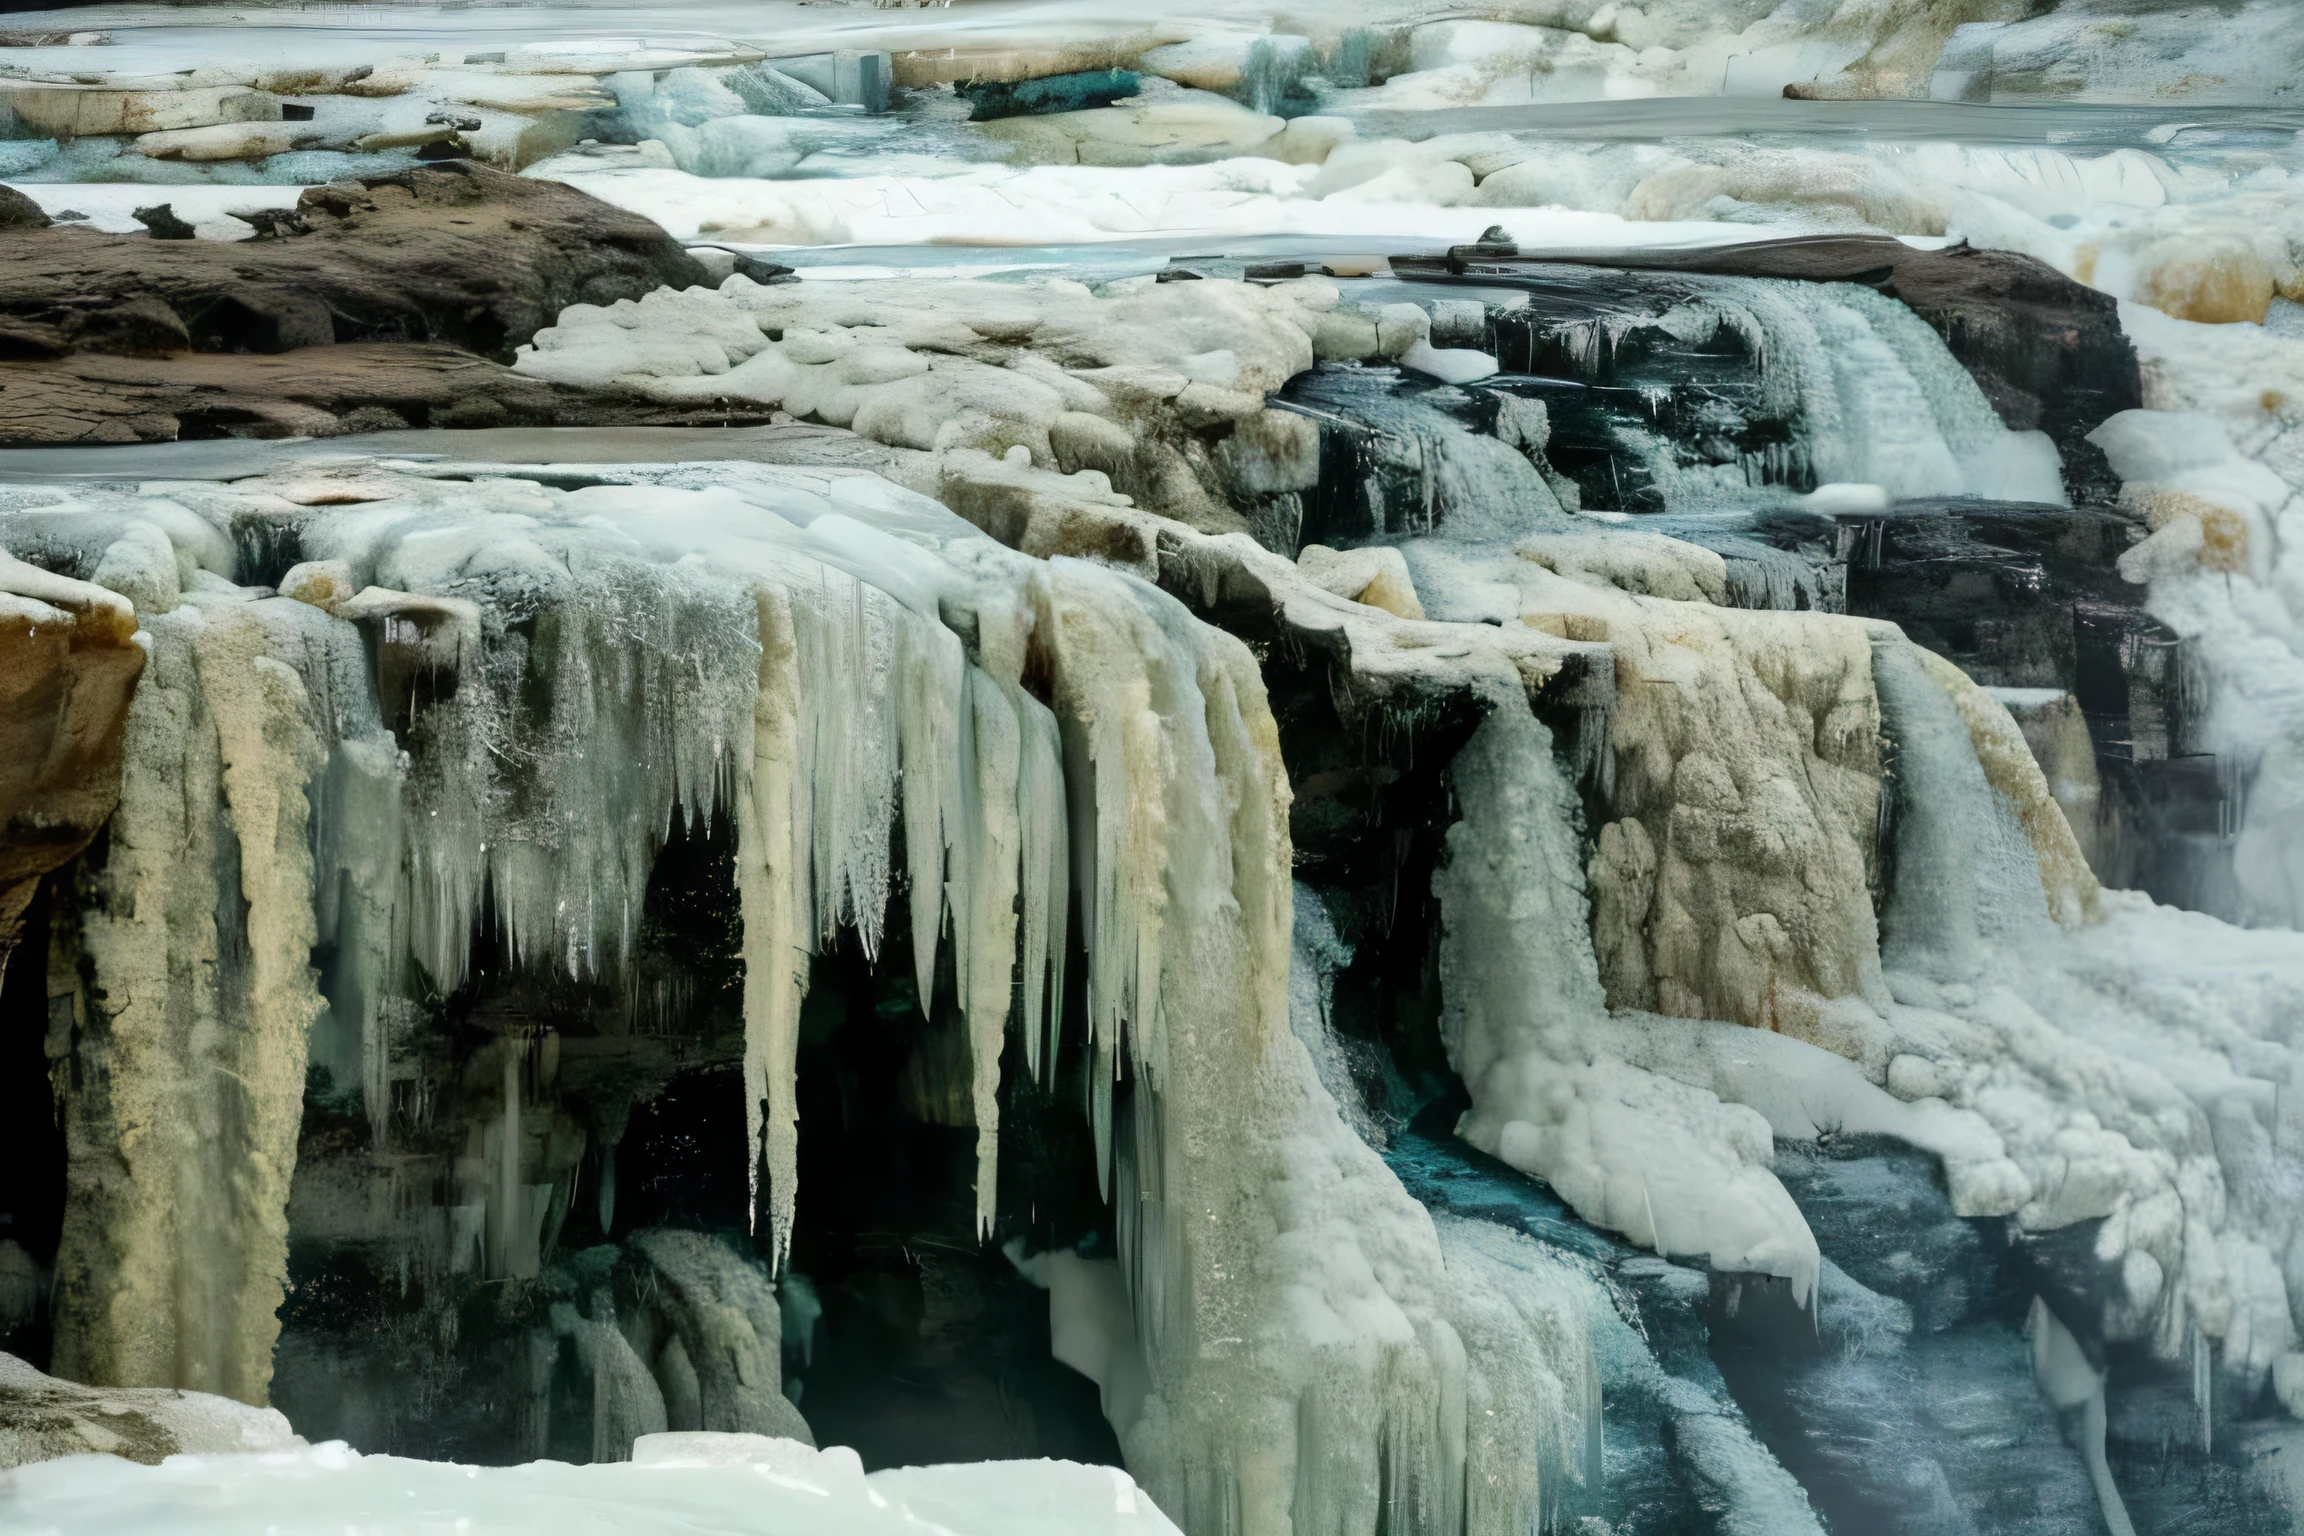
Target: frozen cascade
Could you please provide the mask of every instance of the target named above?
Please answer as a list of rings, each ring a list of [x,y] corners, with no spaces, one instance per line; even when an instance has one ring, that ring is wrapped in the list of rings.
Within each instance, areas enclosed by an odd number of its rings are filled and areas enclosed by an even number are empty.
[[[2005,1145],[2028,1193],[2011,1211],[2020,1228],[2043,1233],[2102,1215],[2093,1256],[2121,1281],[2096,1325],[2107,1338],[2147,1340],[2164,1360],[2183,1353],[2196,1323],[2217,1341],[2222,1372],[2256,1385],[2296,1338],[2291,1299],[2301,1288],[2283,1276],[2295,1225],[2280,1195],[2299,1175],[2294,1150],[2284,1147],[2276,1083],[2290,1070],[2281,1014],[2304,984],[2304,958],[2289,935],[2250,936],[2209,919],[2073,883],[2076,860],[2031,834],[2026,811],[2046,800],[2045,785],[1998,780],[1962,712],[1958,673],[1894,642],[1878,652],[1886,730],[1895,744],[1899,805],[1894,885],[1887,902],[1884,955],[1898,1003],[1888,1020],[1914,1065],[1889,1071],[1982,1116]]]
[[[1658,1252],[1709,1255],[1717,1266],[1782,1276],[1804,1303],[1817,1285],[1817,1247],[1798,1211],[1769,1170],[1772,1150],[1767,1121],[1751,1110],[1635,1067],[1597,1047],[1608,1016],[1587,926],[1583,879],[1575,851],[1573,797],[1553,758],[1549,733],[1524,710],[1502,705],[1480,729],[1451,772],[1464,815],[1449,837],[1450,861],[1437,886],[1447,928],[1441,952],[1450,1058],[1474,1100],[1461,1132],[1477,1147],[1551,1184],[1581,1215]]]
[[[1481,276],[1477,299],[1425,301],[1485,305],[1484,331],[1507,371],[1474,384],[1443,387],[1345,368],[1324,368],[1289,392],[1314,418],[1353,424],[1362,512],[1328,489],[1330,534],[1401,537],[1433,533],[1474,541],[1542,528],[1560,508],[1704,515],[1732,507],[1772,507],[1813,486],[1875,486],[1890,499],[1957,495],[2064,505],[2062,464],[2044,433],[2011,431],[1929,325],[1904,304],[1858,284],[1676,275],[1668,281],[1559,266],[1538,277]],[[1512,471],[1487,464],[1495,449],[1453,443],[1468,430],[1526,453],[1546,482],[1505,501],[1465,489]],[[1546,458],[1547,439],[1567,438],[1569,474]],[[1693,357],[1707,370],[1694,380],[1672,371]],[[1492,502],[1519,512],[1504,525],[1488,514]],[[1453,291],[1427,280],[1408,289]],[[1456,510],[1483,516],[1452,522]]]
[[[2263,328],[2199,323],[2124,304],[2121,318],[2146,366],[2145,406],[2107,419],[2092,435],[2124,482],[2121,501],[2151,532],[2119,561],[2122,576],[2147,590],[2149,610],[2181,636],[2195,717],[2184,748],[2216,755],[2222,778],[2213,849],[2222,876],[2205,892],[2204,909],[2251,926],[2304,927],[2304,807],[2298,804],[2299,763],[2304,763],[2304,590],[2298,579],[2298,495],[2304,492],[2304,441],[2291,404],[2304,384],[2304,340]]]
[[[1668,1262],[1619,1243],[1576,1221],[1551,1191],[1472,1150],[1460,1139],[1418,1126],[1396,1137],[1387,1156],[1415,1196],[1434,1210],[1449,1263],[1519,1306],[1574,1309],[1590,1342],[1593,1364],[1582,1425],[1587,1494],[1580,1509],[1627,1531],[1668,1531],[1695,1520],[1717,1518],[1723,1528],[1748,1536],[1821,1531],[1800,1486],[1757,1440],[1714,1365],[1693,1314],[1705,1306],[1707,1290],[1702,1271],[1688,1262]]]
[[[1754,337],[1762,361],[1763,397],[1770,410],[1798,415],[1813,477],[1818,484],[1874,484],[1896,497],[1965,494],[2005,500],[2065,501],[2058,456],[2043,433],[2007,430],[1970,374],[1956,363],[1934,332],[1908,306],[1856,284],[1792,284],[1751,279],[1719,279],[1724,292],[1709,301],[1722,323]]]
[[[1347,1037],[1336,1028],[1333,1018],[1334,992],[1340,972],[1352,961],[1353,949],[1338,936],[1318,890],[1298,880],[1294,889],[1294,938],[1289,977],[1291,1029],[1309,1053],[1321,1082],[1357,1135],[1381,1151],[1415,1097],[1379,1043]]]
[[[564,493],[512,477],[463,481],[356,469],[299,503],[261,482],[123,502],[116,515],[189,544],[255,520],[304,557],[269,598],[202,568],[187,578],[193,601],[148,621],[157,630],[236,623],[237,658],[291,722],[252,739],[226,711],[254,705],[191,643],[225,752],[221,798],[239,825],[251,968],[280,967],[277,923],[298,960],[269,996],[313,1015],[314,893],[385,865],[354,795],[334,792],[323,744],[363,746],[378,718],[395,728],[408,888],[364,932],[406,935],[413,967],[453,973],[447,933],[485,917],[534,964],[578,975],[620,966],[650,849],[673,819],[734,802],[745,954],[746,1088],[778,1243],[790,1223],[793,1034],[804,973],[789,961],[846,927],[869,946],[897,880],[884,852],[901,813],[915,928],[933,946],[948,913],[983,1107],[1021,969],[1045,1003],[1060,997],[1068,887],[1084,913],[1092,1120],[1102,1131],[1150,1391],[1122,1439],[1163,1506],[1202,1526],[1229,1510],[1306,1530],[1424,1529],[1521,1528],[1573,1496],[1590,1365],[1572,1316],[1543,1315],[1452,1278],[1428,1217],[1345,1122],[1288,1025],[1287,786],[1259,673],[1245,648],[1137,579],[1079,561],[1022,558],[873,475],[733,468],[714,485],[603,484]],[[554,1187],[527,1182],[521,1053],[546,1042],[508,1044],[486,1192],[490,1270],[531,1274]],[[307,782],[335,818],[318,842],[343,862],[330,872],[256,857],[249,826],[298,832]],[[342,641],[366,624],[378,655],[379,703],[314,721],[307,701],[341,687]],[[617,1423],[650,1424],[646,1392],[595,1320],[577,1326]],[[278,1236],[285,1187],[253,1187],[226,1230]],[[50,496],[13,511],[63,551],[74,522]],[[97,985],[126,988],[129,959],[90,922]],[[268,1317],[281,1281],[276,1247],[240,1261]],[[152,751],[199,747],[180,713],[151,720]],[[259,1397],[265,1378],[253,1364],[219,1384]],[[114,1066],[115,1091],[169,1086]],[[122,1193],[149,1202],[158,1172],[134,1174]],[[997,1148],[987,1113],[977,1129],[987,1175]],[[747,708],[755,722],[748,763],[733,744]],[[583,856],[568,846],[573,825],[603,834]],[[516,787],[502,783],[502,761],[536,765]]]
[[[1059,560],[1050,564],[1041,622],[1056,652],[1056,707],[1067,731],[1074,803],[1094,818],[1078,835],[1088,933],[1090,1018],[1101,1061],[1124,1044],[1134,1085],[1113,1169],[1123,1257],[1154,1392],[1122,1440],[1163,1505],[1192,1528],[1362,1530],[1378,1522],[1418,1530],[1527,1528],[1567,1469],[1529,1452],[1512,1429],[1554,1423],[1544,1396],[1579,1370],[1447,1274],[1428,1217],[1345,1124],[1287,1023],[1286,788],[1260,678],[1243,649],[1122,576]],[[1287,1323],[1269,1315],[1291,1271],[1299,1290]],[[1277,1219],[1285,1236],[1272,1248],[1253,1240],[1257,1223]],[[1494,1401],[1507,1410],[1496,1425],[1469,1405]],[[1195,1407],[1216,1400],[1237,1405],[1218,1418]],[[1198,1127],[1230,1128],[1212,1147]]]
[[[276,407],[327,355],[67,358],[80,310],[30,319],[10,430],[83,438],[541,420],[699,422],[655,442],[873,469],[383,462],[282,444],[196,443],[238,483],[164,483],[115,450],[68,490],[0,464],[1,614],[13,618],[0,792],[30,759],[16,656],[68,644],[41,604],[80,584],[135,634],[124,774],[63,864],[0,892],[11,1108],[65,1227],[51,1270],[37,1200],[0,1199],[0,1345],[88,1380],[192,1384],[248,1401],[173,1406],[266,1451],[0,1473],[0,1524],[165,1531],[267,1521],[528,1531],[629,1525],[1033,1531],[2051,1536],[2092,1528],[2272,1536],[2304,1505],[2304,1182],[2296,1022],[2304,1013],[2304,424],[2294,16],[2277,0],[2188,8],[2128,0],[1778,6],[1771,0],[1587,1],[1509,20],[1220,7],[1206,18],[1083,17],[989,0],[957,32],[934,10],[793,14],[767,38],[567,37],[564,16],[423,17],[385,30],[89,13],[0,67],[0,167],[64,222],[127,231],[162,200],[217,246],[113,245],[127,270],[260,262],[298,239],[295,186],[464,155],[650,213],[720,286],[570,308],[426,399]],[[35,1433],[163,1451],[95,1388],[26,1385],[0,1356],[0,1465]],[[261,409],[113,409],[176,370],[263,384]],[[46,1426],[5,1410],[54,1387],[76,1397]]]

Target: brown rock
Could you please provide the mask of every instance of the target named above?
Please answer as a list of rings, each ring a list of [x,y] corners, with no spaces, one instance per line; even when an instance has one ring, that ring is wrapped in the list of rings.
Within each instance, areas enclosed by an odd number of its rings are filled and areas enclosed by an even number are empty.
[[[176,350],[178,328],[200,352],[273,353],[337,342],[444,341],[502,360],[572,302],[603,303],[703,281],[703,271],[656,225],[564,185],[512,176],[458,160],[310,191],[295,220],[273,221],[274,235],[243,242],[171,241],[77,229],[30,229],[0,245],[0,357],[26,359],[97,351],[134,356]]]
[[[81,852],[117,805],[127,709],[144,665],[144,652],[133,640],[136,618],[126,602],[99,588],[39,571],[0,554],[0,699],[0,970],[17,940],[22,918],[41,878]]]
[[[724,425],[762,421],[766,413],[670,408],[622,396],[547,384],[450,345],[407,342],[340,344],[273,354],[184,353],[165,357],[130,357],[97,353],[0,363],[0,443],[12,445],[125,444],[183,439],[318,437],[415,427],[650,425]]]

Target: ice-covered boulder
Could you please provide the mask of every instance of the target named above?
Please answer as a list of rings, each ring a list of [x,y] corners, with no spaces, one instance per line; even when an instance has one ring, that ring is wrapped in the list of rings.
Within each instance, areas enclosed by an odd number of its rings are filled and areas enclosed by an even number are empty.
[[[1316,278],[1265,286],[1217,280],[1167,283],[1134,278],[1096,292],[1070,280],[1026,284],[909,280],[761,285],[734,275],[716,291],[663,292],[609,307],[573,306],[519,355],[520,372],[570,385],[622,389],[662,403],[740,400],[841,426],[898,449],[929,453],[975,448],[999,458],[1021,448],[1038,467],[1102,473],[1120,496],[1205,527],[1241,527],[1225,493],[1236,483],[1261,495],[1284,494],[1310,482],[1299,433],[1265,420],[1269,396],[1339,341],[1337,288]],[[1394,350],[1409,352],[1430,328],[1422,310],[1404,305],[1425,330],[1402,323]],[[1436,368],[1457,356],[1426,348]]]
[[[294,1452],[305,1445],[279,1412],[204,1393],[161,1388],[92,1388],[46,1375],[13,1356],[0,1354],[0,1472],[58,1458],[79,1458],[64,1482],[79,1476],[85,1489],[100,1490],[119,1473],[114,1458],[154,1465],[174,1456]],[[19,1485],[0,1477],[0,1505],[12,1504]]]
[[[1112,106],[1071,112],[1001,118],[975,127],[974,131],[986,139],[1013,146],[1014,160],[1026,164],[1125,166],[1195,163],[1251,154],[1283,132],[1284,121],[1208,92],[1176,90],[1141,96]]]

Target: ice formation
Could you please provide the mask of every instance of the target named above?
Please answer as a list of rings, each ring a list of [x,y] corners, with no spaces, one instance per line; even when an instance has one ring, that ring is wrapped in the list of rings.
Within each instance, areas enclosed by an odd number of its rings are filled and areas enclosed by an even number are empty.
[[[352,473],[115,497],[103,514],[33,493],[17,498],[10,537],[130,586],[152,607],[191,591],[162,627],[107,879],[134,883],[151,937],[92,918],[85,943],[100,996],[140,995],[185,930],[157,923],[175,880],[208,909],[233,865],[125,859],[173,753],[219,752],[245,910],[245,965],[267,965],[268,927],[311,945],[322,892],[358,931],[362,1010],[315,1033],[349,1060],[387,1060],[393,977],[454,977],[476,924],[573,976],[619,964],[648,855],[674,815],[736,814],[744,931],[747,1100],[764,1170],[763,1221],[780,1246],[796,1196],[791,1051],[801,978],[780,958],[852,928],[871,946],[893,889],[907,889],[925,997],[947,929],[974,1040],[981,1210],[990,1211],[998,1053],[1018,960],[1032,1000],[1059,995],[1066,890],[1079,895],[1095,1066],[1087,1105],[1114,1198],[1149,1381],[1140,1413],[1118,1427],[1161,1504],[1201,1523],[1228,1507],[1363,1526],[1382,1502],[1415,1523],[1453,1526],[1468,1477],[1497,1508],[1538,1509],[1556,1475],[1467,1421],[1467,1400],[1519,1403],[1547,1348],[1453,1294],[1428,1219],[1339,1118],[1287,1023],[1286,789],[1259,680],[1244,649],[1141,581],[1079,561],[1012,556],[939,507],[864,473],[678,470],[561,493],[515,478],[464,482],[356,468]],[[185,1211],[203,1168],[175,1151],[118,1179],[71,1249],[107,1308],[68,1325],[59,1355],[98,1380],[199,1382],[258,1398],[271,1334],[201,1289],[234,1284],[252,1315],[277,1303],[284,1187],[241,1176],[188,1253],[126,1213]],[[521,1170],[517,1057],[505,1057],[504,1125],[482,1200],[489,1271],[532,1275],[554,1195]],[[174,1094],[193,1061],[137,1050],[130,1011],[109,1023],[111,1114]],[[235,563],[223,532],[253,518],[305,557],[267,597],[193,562]],[[280,1068],[300,1059],[263,1035],[271,1059],[218,1071],[251,1135],[295,1109]],[[326,868],[249,837],[304,810],[310,776]],[[716,1345],[680,1338],[709,1422],[760,1422],[710,1407]],[[300,965],[267,992],[267,1008],[320,1011],[312,973]],[[741,1378],[774,1380],[774,1307],[749,1325],[764,1355]],[[1465,1308],[1493,1342],[1469,1361],[1456,1319]],[[594,1330],[597,1380],[615,1376],[619,1340]],[[365,627],[377,651],[375,678],[344,666]],[[900,814],[909,868],[891,869],[885,850]],[[137,1303],[156,1287],[184,1298],[178,1311]],[[260,1146],[239,1154],[258,1169],[287,1159]],[[1117,1115],[1111,1085],[1125,1073],[1136,1088]],[[636,1427],[678,1407],[616,1411]],[[1068,798],[1070,831],[1047,820]]]
[[[106,881],[138,892],[237,880],[249,976],[326,925],[352,938],[314,1048],[349,1066],[380,1122],[397,974],[453,986],[475,925],[573,977],[625,966],[647,866],[675,817],[734,816],[743,937],[746,1096],[771,1250],[788,1242],[797,1179],[793,1050],[808,951],[847,929],[872,953],[893,891],[906,891],[922,997],[947,934],[971,1045],[979,1223],[993,1210],[999,1046],[1020,983],[1031,1070],[1053,1055],[1069,889],[1080,902],[1099,1170],[1119,1209],[1130,1335],[1069,1348],[1113,1391],[1112,1350],[1141,1350],[1143,1381],[1106,1398],[1133,1461],[1163,1504],[1197,1526],[1234,1507],[1356,1529],[1382,1500],[1417,1527],[1453,1527],[1468,1474],[1492,1509],[1542,1510],[1578,1481],[1576,1329],[1497,1304],[1450,1268],[1428,1222],[1336,1111],[1338,1086],[1289,1030],[1285,781],[1248,654],[1137,578],[1060,555],[1086,524],[1061,524],[1035,561],[869,473],[699,467],[627,471],[567,492],[505,473],[468,480],[359,463],[212,488],[15,493],[8,535],[22,550],[111,583],[159,617]],[[2224,1057],[2264,1050],[2291,981],[2187,1034],[2122,950],[2255,951],[2099,893],[2014,725],[1992,697],[1872,621],[1724,607],[1725,562],[1702,548],[1567,518],[1498,547],[1476,481],[1428,537],[1350,577],[1134,507],[1108,475],[1190,514],[1237,487],[1248,428],[1290,445],[1298,417],[1265,404],[1334,330],[1421,343],[1432,327],[1343,307],[1327,285],[832,285],[764,288],[733,277],[726,288],[564,318],[528,366],[628,370],[650,347],[686,349],[650,388],[718,387],[750,368],[762,397],[883,433],[922,482],[982,522],[1002,486],[1151,534],[1160,576],[1203,604],[1242,584],[1299,634],[1350,634],[1356,686],[1466,689],[1490,715],[1452,770],[1463,815],[1440,883],[1450,1058],[1473,1095],[1464,1134],[1640,1245],[1781,1278],[1804,1304],[1821,1281],[1815,1240],[1769,1167],[1772,1139],[1861,1126],[1935,1151],[1962,1212],[2049,1230],[2105,1216],[2098,1256],[2125,1277],[2101,1327],[2180,1351],[2197,1325],[2257,1380],[2290,1348],[2280,1204],[2248,1189],[2252,1092]],[[228,1286],[272,1306],[284,1189],[218,1179],[242,1204],[213,1220],[240,1240],[183,1254],[109,1209],[84,1261],[117,1300],[59,1341],[81,1372],[260,1393],[262,1335],[194,1287]],[[1610,817],[1581,868],[1569,782],[1525,691],[1603,641],[1612,659],[1604,783]],[[481,1202],[487,1268],[532,1275],[555,1193],[521,1170],[517,1059],[506,1056],[505,1123]],[[176,757],[232,812],[234,858],[135,864],[138,830]],[[587,1323],[604,1418],[640,1431],[683,1415],[641,1361],[687,1340],[637,1346]],[[96,988],[118,996],[189,936],[173,924],[146,938],[95,912],[85,940]],[[133,1011],[113,1018],[110,1110],[180,1090],[182,1058],[131,1054]],[[1883,739],[1896,746],[1896,869],[1881,934],[1871,898]],[[125,1210],[183,1208],[198,1165],[176,1156],[113,1187]],[[272,596],[231,582],[250,525],[299,556]],[[290,965],[268,983],[267,1008],[321,1012],[309,971]],[[276,1074],[214,1073],[276,1117],[296,1102]],[[1820,452],[1851,452],[1849,415],[1802,395]],[[1467,578],[1510,594],[1506,628],[1463,622]],[[1821,347],[1798,310],[1771,332],[1796,370]],[[155,1284],[192,1299],[174,1335],[133,1299]],[[1491,1411],[1555,1448],[1532,1462],[1486,1432]],[[1213,419],[1236,424],[1227,466],[1194,433]],[[1856,467],[1914,462],[1893,446]]]

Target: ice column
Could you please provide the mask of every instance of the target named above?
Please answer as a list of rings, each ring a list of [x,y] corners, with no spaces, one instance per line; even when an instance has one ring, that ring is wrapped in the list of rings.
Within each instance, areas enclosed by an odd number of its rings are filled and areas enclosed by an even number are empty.
[[[104,1087],[70,1099],[73,1192],[62,1242],[56,1348],[60,1369],[91,1384],[190,1387],[261,1403],[267,1390],[286,1260],[286,1208],[301,1119],[308,1031],[323,1006],[309,961],[315,937],[306,783],[322,762],[308,696],[296,672],[267,653],[276,631],[294,622],[293,604],[243,601],[236,592],[144,620],[153,661],[131,709],[122,799],[83,942],[94,967],[101,1025],[81,1040],[85,1078]]]

